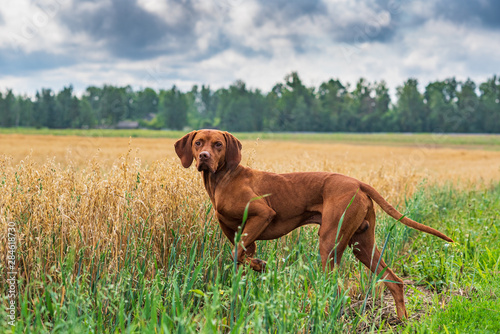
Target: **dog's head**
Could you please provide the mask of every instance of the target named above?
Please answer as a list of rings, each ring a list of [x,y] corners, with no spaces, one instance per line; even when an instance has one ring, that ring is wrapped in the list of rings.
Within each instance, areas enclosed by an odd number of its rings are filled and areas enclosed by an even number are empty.
[[[185,168],[190,167],[194,158],[196,162],[197,171],[207,171],[214,173],[225,168],[230,170],[237,167],[241,160],[241,150],[242,146],[239,140],[229,133],[216,130],[199,130],[190,132],[180,139],[175,144],[175,150]]]

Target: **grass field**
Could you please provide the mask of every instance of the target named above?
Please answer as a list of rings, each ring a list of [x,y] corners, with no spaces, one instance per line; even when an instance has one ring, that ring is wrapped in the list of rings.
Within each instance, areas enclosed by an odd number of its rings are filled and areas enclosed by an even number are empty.
[[[397,322],[392,302],[380,283],[355,261],[348,250],[339,271],[322,273],[318,254],[317,227],[304,227],[281,239],[258,243],[258,257],[268,261],[268,269],[264,275],[242,270],[237,271],[230,257],[231,247],[220,232],[198,174],[194,169],[183,169],[173,151],[173,143],[180,133],[165,134],[165,138],[116,138],[34,133],[4,133],[0,137],[0,213],[3,260],[15,255],[16,274],[15,327],[8,323],[10,281],[0,281],[4,306],[0,310],[0,324],[5,332],[222,332],[313,332],[318,333],[355,331],[434,332],[500,332],[500,269],[499,224],[500,208],[500,155],[497,136],[484,136],[483,142],[461,143],[450,137],[446,145],[415,141],[403,146],[402,135],[386,135],[383,142],[361,134],[370,145],[333,135],[277,137],[243,134],[243,165],[278,172],[323,170],[345,173],[370,183],[411,218],[441,230],[457,242],[450,245],[434,237],[410,230],[378,212],[377,243],[384,248],[384,259],[407,284],[406,296],[410,319],[404,323]],[[2,260],[0,270],[7,275],[9,262]],[[9,237],[15,241],[15,253],[9,253]]]

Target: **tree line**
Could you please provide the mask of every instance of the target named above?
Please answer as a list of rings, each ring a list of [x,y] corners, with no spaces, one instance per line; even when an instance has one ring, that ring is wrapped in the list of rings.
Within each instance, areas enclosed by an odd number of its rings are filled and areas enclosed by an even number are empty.
[[[451,78],[430,83],[420,92],[417,79],[409,79],[396,89],[396,100],[392,102],[386,82],[369,82],[361,77],[354,86],[332,79],[322,83],[317,87],[306,87],[297,73],[293,71],[267,93],[257,89],[249,89],[243,81],[237,81],[228,87],[215,90],[205,85],[192,87],[190,91],[182,92],[175,85],[170,89],[156,91],[150,88],[134,91],[130,86],[118,87],[107,85],[101,87],[89,86],[79,98],[70,85],[57,93],[45,87],[33,97],[13,94],[12,89],[0,93],[0,127],[93,128],[113,128],[122,120],[136,121],[143,128],[181,130],[187,128],[218,128],[230,131],[249,131],[374,132],[448,132],[471,133],[500,133],[500,77],[495,76],[478,85],[469,79],[464,82]]]

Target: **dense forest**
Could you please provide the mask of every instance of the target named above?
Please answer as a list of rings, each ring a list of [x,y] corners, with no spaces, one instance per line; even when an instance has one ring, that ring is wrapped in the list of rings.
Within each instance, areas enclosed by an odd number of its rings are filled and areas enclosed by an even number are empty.
[[[167,90],[156,91],[150,88],[134,91],[130,86],[118,87],[107,85],[100,87],[88,87],[80,97],[76,96],[72,86],[66,87],[58,93],[44,87],[34,97],[16,96],[10,89],[0,93],[0,127],[95,128],[115,128],[121,121],[130,120],[129,124],[146,128],[159,129],[216,128],[233,131],[388,132],[429,132],[500,133],[500,78],[495,76],[478,85],[470,80],[461,83],[454,78],[429,83],[421,93],[416,79],[409,79],[396,89],[396,100],[392,102],[386,82],[369,82],[361,78],[354,86],[332,79],[316,87],[306,87],[295,72],[288,75],[269,92],[265,93],[257,89],[249,89],[243,81],[238,81],[228,87],[214,90],[207,86],[193,86],[190,91],[182,92],[175,86]]]

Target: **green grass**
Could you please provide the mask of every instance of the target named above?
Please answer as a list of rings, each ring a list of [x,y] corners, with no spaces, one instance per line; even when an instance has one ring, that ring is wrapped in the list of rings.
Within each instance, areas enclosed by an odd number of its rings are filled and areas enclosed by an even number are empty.
[[[433,202],[431,206],[421,206],[418,211],[422,221],[434,222],[443,228],[456,243],[452,244],[437,242],[429,235],[417,234],[404,262],[403,271],[418,283],[438,293],[444,292],[443,300],[432,305],[423,321],[411,324],[408,328],[416,332],[432,332],[469,333],[473,332],[490,333],[500,333],[500,185],[489,190],[466,193],[455,192],[452,188],[435,190],[424,194],[420,197],[423,202]]]
[[[496,135],[480,134],[476,135],[461,134],[433,134],[425,133],[413,134],[391,133],[375,133],[371,134],[353,133],[266,133],[235,133],[239,139],[254,140],[258,138],[272,140],[285,140],[317,142],[334,142],[356,144],[403,145],[437,147],[445,146],[456,147],[478,148],[494,150],[500,150],[500,135]],[[0,128],[0,134],[54,135],[61,136],[67,135],[97,137],[133,137],[156,138],[179,138],[187,132],[185,131],[160,131],[139,129],[133,130],[91,129],[87,130],[77,129],[45,129],[23,128]]]
[[[185,244],[181,235],[176,235],[169,262],[148,280],[144,279],[145,261],[156,262],[155,255],[147,247],[148,233],[136,233],[142,237],[129,241],[119,270],[103,273],[102,268],[106,266],[106,257],[96,258],[86,267],[81,265],[86,252],[69,249],[58,265],[48,269],[43,281],[20,282],[22,292],[18,298],[16,327],[7,326],[5,306],[0,309],[0,328],[7,333],[41,332],[150,333],[234,333],[251,332],[294,333],[299,332],[322,333],[341,333],[362,328],[366,331],[435,333],[499,332],[500,241],[500,185],[487,190],[460,193],[451,187],[424,189],[406,203],[406,213],[412,218],[442,230],[457,242],[452,244],[408,228],[381,213],[378,217],[377,238],[380,249],[384,244],[384,258],[397,274],[430,291],[428,305],[417,295],[407,297],[407,305],[410,315],[421,314],[421,319],[396,324],[381,313],[372,284],[377,283],[353,259],[351,252],[347,251],[340,269],[326,274],[322,271],[318,250],[317,229],[308,227],[294,232],[285,239],[258,242],[258,257],[268,262],[267,271],[261,275],[250,270],[236,270],[231,257],[232,248],[207,212],[204,225],[200,227],[198,241],[193,244]],[[346,282],[360,286],[361,296],[350,299]],[[26,233],[27,222],[19,221],[19,234]],[[366,312],[362,315],[362,302],[368,294]],[[39,257],[39,265],[43,266],[43,257]],[[53,247],[48,239],[45,247]]]
[[[43,128],[39,129],[33,128],[0,128],[0,134],[13,134],[36,135],[74,136],[95,137],[132,137],[155,138],[179,138],[185,134],[185,131],[161,131],[142,129],[131,130],[111,129],[53,129]]]

